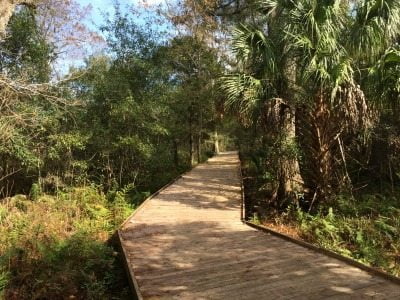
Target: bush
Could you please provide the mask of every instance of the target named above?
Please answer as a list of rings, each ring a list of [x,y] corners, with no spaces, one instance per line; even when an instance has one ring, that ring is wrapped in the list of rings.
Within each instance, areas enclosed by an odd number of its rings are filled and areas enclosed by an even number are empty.
[[[35,183],[33,184],[32,185],[30,191],[29,196],[32,201],[37,201],[41,194],[41,189],[39,184]]]
[[[378,202],[370,197],[363,197],[364,200],[354,201],[347,199],[347,203],[351,203],[351,209],[348,204],[342,212],[343,206],[339,205],[336,214],[331,207],[328,214],[318,213],[314,215],[300,211],[296,211],[292,220],[298,228],[300,235],[304,240],[353,258],[368,265],[381,268],[395,275],[400,276],[400,209],[386,205],[382,199]],[[378,208],[385,206],[387,208]]]
[[[62,299],[68,297],[79,299],[128,299],[128,290],[123,269],[117,258],[117,254],[112,247],[108,245],[108,241],[119,225],[132,210],[125,200],[123,193],[119,192],[117,200],[112,202],[107,201],[106,197],[94,187],[72,189],[54,196],[42,195],[34,202],[19,197],[10,199],[0,205],[0,295],[8,299]]]

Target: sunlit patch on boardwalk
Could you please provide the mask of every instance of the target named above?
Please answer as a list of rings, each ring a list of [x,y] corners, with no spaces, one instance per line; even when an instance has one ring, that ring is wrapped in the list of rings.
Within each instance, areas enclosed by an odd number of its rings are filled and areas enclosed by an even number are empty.
[[[127,262],[135,276],[139,289],[140,297],[147,299],[317,299],[333,298],[375,299],[400,299],[400,286],[334,259],[249,227],[240,221],[241,187],[239,173],[239,161],[236,152],[222,154],[197,167],[149,201],[121,229],[122,245],[127,257]]]

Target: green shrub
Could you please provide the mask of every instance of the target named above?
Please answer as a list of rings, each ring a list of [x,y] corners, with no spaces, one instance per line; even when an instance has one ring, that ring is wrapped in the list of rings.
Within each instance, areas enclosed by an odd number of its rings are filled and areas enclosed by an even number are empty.
[[[29,194],[29,198],[33,201],[37,201],[39,198],[41,194],[41,189],[39,184],[35,183],[33,184],[32,185]]]
[[[310,242],[353,258],[363,263],[373,266],[382,268],[395,275],[400,275],[400,262],[398,258],[400,251],[400,209],[392,207],[389,205],[384,209],[380,208],[378,201],[382,204],[382,200],[378,200],[375,196],[370,196],[358,201],[352,201],[348,199],[349,204],[345,205],[343,203],[339,204],[336,214],[331,207],[328,214],[318,213],[314,215],[298,210],[292,214],[292,221],[298,229],[301,237]]]
[[[4,296],[4,291],[8,283],[9,279],[9,273],[0,269],[0,298],[1,300]]]
[[[132,210],[125,200],[122,192],[116,192],[119,198],[112,202],[107,201],[106,197],[94,187],[72,188],[63,192],[59,192],[56,197],[42,195],[34,202],[18,197],[0,205],[0,293],[6,298],[11,297],[21,299],[59,299],[71,296],[82,299],[128,299],[128,290],[123,269],[116,257],[116,251],[108,245],[108,241],[116,229]]]

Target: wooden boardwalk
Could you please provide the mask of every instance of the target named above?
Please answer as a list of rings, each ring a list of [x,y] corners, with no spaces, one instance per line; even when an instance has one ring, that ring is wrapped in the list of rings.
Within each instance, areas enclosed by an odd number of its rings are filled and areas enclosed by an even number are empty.
[[[241,222],[241,187],[238,155],[233,152],[227,152],[210,159],[207,163],[198,166],[153,198],[145,202],[125,224],[120,231],[121,244],[125,253],[130,271],[134,276],[139,292],[139,298],[150,299],[343,299],[400,299],[400,286],[392,282],[332,258],[290,242],[252,228]]]

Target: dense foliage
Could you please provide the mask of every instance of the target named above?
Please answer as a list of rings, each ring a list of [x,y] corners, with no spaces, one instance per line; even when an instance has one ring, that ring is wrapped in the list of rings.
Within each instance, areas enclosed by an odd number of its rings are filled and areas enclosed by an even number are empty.
[[[316,203],[333,204],[337,191],[353,188],[360,172],[372,174],[379,166],[371,158],[372,153],[368,153],[378,124],[385,119],[380,106],[398,101],[397,82],[388,80],[383,83],[384,75],[393,76],[393,65],[384,70],[382,65],[389,57],[392,64],[397,65],[400,57],[397,42],[400,19],[400,4],[395,1],[358,1],[352,4],[345,1],[301,1],[263,1],[259,8],[266,16],[265,23],[242,25],[234,30],[233,50],[239,61],[237,72],[226,77],[223,86],[228,95],[228,104],[243,117],[254,124],[270,129],[269,143],[273,140],[280,150],[287,153],[286,158],[280,160],[275,173],[279,201],[278,205],[285,205],[303,191],[306,193],[302,206],[310,208]],[[383,98],[382,94],[376,94],[373,86],[383,84],[391,90],[391,98]],[[268,31],[263,30],[262,26],[268,26]],[[382,74],[376,77],[378,68]],[[365,46],[369,51],[361,51]]]
[[[1,42],[0,121],[0,195],[3,199],[0,205],[0,291],[7,299],[52,299],[66,296],[95,299],[127,298],[126,282],[109,240],[128,213],[147,196],[193,165],[201,162],[211,155],[222,136],[217,134],[222,122],[216,111],[222,99],[215,85],[223,69],[215,51],[201,40],[186,34],[166,39],[150,25],[136,23],[134,16],[123,13],[117,5],[114,15],[107,18],[100,29],[108,44],[103,53],[87,58],[82,67],[71,69],[65,79],[56,84],[51,83],[53,63],[57,57],[57,44],[46,38],[38,24],[36,11],[29,7],[20,7],[10,19],[6,38]]]
[[[27,91],[16,95],[19,99],[10,110],[2,110],[5,126],[10,134],[4,134],[1,151],[3,175],[0,179],[0,192],[3,197],[20,192],[27,193],[33,184],[37,184],[42,191],[57,191],[63,187],[93,183],[100,184],[105,191],[122,188],[128,184],[133,185],[137,192],[152,191],[195,163],[203,161],[214,149],[213,136],[220,122],[217,117],[216,108],[220,97],[213,84],[221,71],[216,53],[203,42],[188,36],[175,37],[170,41],[162,41],[160,34],[135,23],[133,18],[121,13],[117,8],[117,14],[100,28],[107,39],[107,53],[87,58],[83,67],[72,69],[67,79],[58,87],[33,96]],[[50,75],[52,47],[40,38],[40,30],[35,30],[33,13],[29,8],[19,10],[10,21],[10,36],[2,43],[2,70],[16,79],[23,76],[18,70],[24,71],[26,80],[42,82]],[[48,70],[46,74],[37,74],[38,70]],[[27,22],[34,23],[26,27]]]
[[[118,257],[118,253],[113,249],[111,237],[121,223],[129,214],[131,209],[127,202],[128,195],[121,192],[111,201],[94,186],[90,187],[75,188],[62,192],[58,192],[55,196],[31,194],[31,200],[21,194],[3,201],[0,205],[0,298],[11,299],[49,299],[73,297],[80,299],[129,299],[129,291],[122,264]]]
[[[227,105],[244,125],[237,135],[248,177],[247,184],[250,217],[270,224],[290,226],[296,236],[398,274],[400,249],[397,242],[400,230],[397,220],[400,203],[398,199],[399,169],[398,158],[398,118],[400,54],[399,50],[400,6],[399,1],[316,1],[312,0],[290,1],[271,0],[258,2],[255,7],[258,17],[246,20],[233,30],[232,49],[238,61],[236,68],[222,79],[222,88],[227,94]]]

